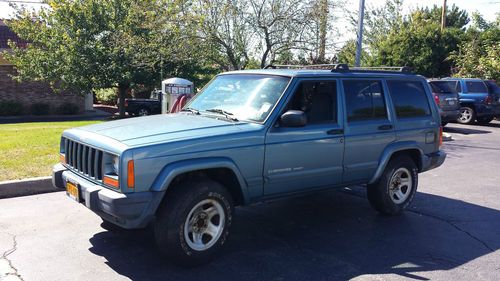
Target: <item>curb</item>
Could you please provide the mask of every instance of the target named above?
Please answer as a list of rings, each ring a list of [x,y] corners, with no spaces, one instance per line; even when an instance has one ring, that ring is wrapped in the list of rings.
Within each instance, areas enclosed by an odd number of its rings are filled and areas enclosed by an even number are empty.
[[[60,189],[56,189],[52,184],[52,177],[48,176],[50,177],[30,178],[21,180],[17,180],[7,181],[0,182],[0,199],[32,195],[53,192],[61,191]]]

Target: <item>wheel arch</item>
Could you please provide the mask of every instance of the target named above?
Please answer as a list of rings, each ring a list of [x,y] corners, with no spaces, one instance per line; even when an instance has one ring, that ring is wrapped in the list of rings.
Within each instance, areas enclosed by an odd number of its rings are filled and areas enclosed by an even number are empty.
[[[390,160],[400,155],[408,155],[414,162],[417,167],[419,172],[422,171],[423,165],[422,159],[423,151],[419,147],[416,142],[400,142],[398,143],[394,143],[387,147],[383,152],[380,158],[378,167],[375,173],[369,182],[369,184],[375,183],[381,176]]]
[[[155,180],[151,188],[152,191],[157,191],[169,193],[174,186],[181,181],[193,177],[206,177],[219,183],[224,185],[233,198],[235,205],[243,205],[248,203],[249,199],[246,182],[237,166],[231,159],[225,158],[204,158],[200,159],[190,159],[169,164],[163,168]]]

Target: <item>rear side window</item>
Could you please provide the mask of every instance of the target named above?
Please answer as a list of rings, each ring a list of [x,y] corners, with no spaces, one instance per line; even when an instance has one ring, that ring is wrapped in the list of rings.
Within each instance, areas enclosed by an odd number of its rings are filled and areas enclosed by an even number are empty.
[[[343,83],[346,101],[347,116],[348,122],[357,121],[379,119],[386,119],[387,115],[381,82],[372,80],[345,80]]]
[[[486,87],[484,83],[482,82],[472,82],[466,81],[466,83],[467,89],[469,93],[486,93],[488,92]]]
[[[455,81],[431,81],[429,83],[434,93],[456,93],[456,86],[457,82]]]
[[[415,81],[411,81],[394,80],[390,81],[387,81],[391,96],[396,112],[396,116],[399,118],[404,118],[426,116],[431,113],[429,104],[425,90],[421,82]]]

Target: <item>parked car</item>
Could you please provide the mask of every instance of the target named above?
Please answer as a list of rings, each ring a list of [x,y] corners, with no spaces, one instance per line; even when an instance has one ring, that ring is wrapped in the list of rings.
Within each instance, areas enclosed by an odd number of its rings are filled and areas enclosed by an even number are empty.
[[[450,81],[431,80],[429,82],[435,101],[439,108],[441,118],[441,122],[443,126],[450,122],[456,121],[460,116],[460,107],[458,93],[455,86],[456,82]]]
[[[492,121],[495,115],[493,104],[493,98],[491,94],[489,94],[488,89],[483,80],[472,78],[446,78],[441,81],[455,82],[455,88],[459,95],[460,107],[460,116],[456,121],[463,124],[471,124],[477,121],[480,124],[486,124]]]
[[[53,168],[53,185],[66,191],[68,196],[92,210],[106,222],[125,228],[140,228],[152,223],[158,248],[178,263],[192,265],[206,262],[220,254],[221,247],[226,243],[234,216],[234,206],[356,184],[366,184],[368,200],[374,209],[384,214],[393,215],[401,213],[414,198],[418,182],[418,174],[437,167],[444,162],[446,155],[440,148],[442,141],[442,129],[438,109],[424,77],[405,72],[350,69],[343,64],[332,66],[332,70],[304,69],[270,69],[227,72],[217,76],[178,113],[112,121],[63,131],[60,148],[61,163]]]
[[[124,106],[125,104],[125,111],[130,115],[141,116],[145,116],[155,114],[161,114],[161,97],[162,99],[161,91],[153,91],[151,94],[149,99],[125,99]]]
[[[489,92],[492,96],[493,98],[493,102],[492,104],[494,108],[495,114],[495,116],[498,120],[500,117],[500,86],[497,85],[495,81],[491,80],[485,80],[485,82],[488,88]]]

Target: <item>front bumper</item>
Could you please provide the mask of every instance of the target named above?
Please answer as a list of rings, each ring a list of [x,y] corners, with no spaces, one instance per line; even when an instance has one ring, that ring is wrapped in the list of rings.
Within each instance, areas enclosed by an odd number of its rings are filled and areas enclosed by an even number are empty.
[[[52,180],[53,184],[56,188],[65,189],[66,183],[69,181],[78,185],[80,196],[80,202],[88,208],[104,219],[121,227],[129,229],[145,227],[154,217],[156,211],[163,197],[164,192],[142,192],[123,194],[94,183],[67,169],[62,164],[58,164],[53,167]]]
[[[442,165],[444,162],[446,158],[446,154],[445,152],[440,150],[436,152],[422,155],[422,168],[420,172],[424,172],[438,167]]]

